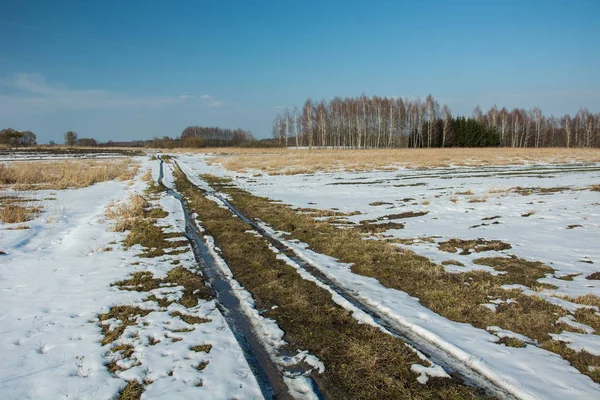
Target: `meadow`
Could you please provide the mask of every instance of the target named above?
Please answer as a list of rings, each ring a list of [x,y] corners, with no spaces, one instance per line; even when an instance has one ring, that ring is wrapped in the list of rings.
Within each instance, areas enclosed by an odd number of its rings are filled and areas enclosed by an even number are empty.
[[[207,151],[180,150],[129,157],[25,160],[12,157],[0,163],[0,242],[2,319],[8,321],[0,366],[0,389],[10,397],[43,397],[57,388],[65,396],[97,395],[125,399],[170,395],[252,398],[563,398],[592,398],[600,394],[600,254],[595,244],[600,240],[600,151],[577,149],[441,149],[419,150],[247,149],[225,148]],[[59,365],[34,374],[35,368]]]

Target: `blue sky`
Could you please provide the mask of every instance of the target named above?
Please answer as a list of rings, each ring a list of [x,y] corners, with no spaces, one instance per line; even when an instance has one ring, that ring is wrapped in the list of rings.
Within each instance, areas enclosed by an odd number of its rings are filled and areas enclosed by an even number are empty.
[[[474,106],[539,107],[547,114],[573,113],[583,105],[593,112],[600,112],[600,1],[590,0],[560,1],[267,1],[47,1],[6,0],[0,3],[0,126],[36,132],[40,142],[61,141],[65,130],[76,130],[81,137],[93,137],[102,140],[126,140],[178,135],[187,125],[211,125],[250,128],[258,138],[268,137],[273,118],[284,107],[300,106],[308,96],[316,100],[361,95],[424,97],[430,93],[457,113],[470,114]]]

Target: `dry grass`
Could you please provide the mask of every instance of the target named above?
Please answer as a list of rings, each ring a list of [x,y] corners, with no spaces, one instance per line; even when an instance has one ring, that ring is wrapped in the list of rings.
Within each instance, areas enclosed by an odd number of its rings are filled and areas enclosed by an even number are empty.
[[[141,218],[145,215],[146,209],[149,205],[146,199],[142,196],[138,194],[133,194],[127,202],[115,203],[109,205],[105,212],[105,216],[108,218],[116,221],[113,231],[120,232],[128,230],[135,223],[138,218]]]
[[[165,233],[162,228],[156,225],[156,219],[165,217],[169,214],[160,208],[148,208],[149,204],[145,198],[138,194],[131,196],[128,202],[109,205],[105,212],[106,217],[115,220],[115,224],[113,230],[119,232],[130,231],[123,242],[124,246],[128,249],[137,244],[140,245],[146,249],[138,256],[148,258],[161,256],[169,252],[169,254],[178,254],[188,250],[177,250],[178,247],[189,246],[187,239],[173,241],[168,239],[183,237],[182,233]]]
[[[14,223],[22,223],[34,219],[36,215],[40,214],[41,209],[38,207],[30,207],[12,204],[8,204],[0,203],[0,222],[9,224]]]
[[[569,328],[556,323],[557,319],[567,313],[564,309],[535,296],[524,295],[520,290],[506,290],[501,287],[507,284],[521,284],[536,290],[551,288],[548,284],[539,283],[538,279],[554,274],[553,269],[539,262],[532,262],[512,257],[479,258],[475,263],[489,266],[504,273],[496,276],[484,271],[468,271],[460,274],[451,273],[428,259],[386,241],[364,240],[359,232],[353,229],[340,229],[325,221],[317,221],[304,215],[296,213],[286,205],[274,203],[268,199],[254,196],[240,189],[218,185],[222,180],[215,177],[203,176],[211,185],[229,195],[232,203],[250,217],[260,219],[277,230],[289,232],[291,238],[308,244],[313,251],[331,256],[344,263],[350,264],[354,273],[375,278],[385,286],[403,291],[419,299],[422,304],[431,310],[453,321],[468,323],[482,329],[491,326],[498,326],[534,339],[540,346],[557,352],[583,373],[597,380],[600,376],[590,371],[581,360],[591,360],[586,354],[564,350],[564,346],[555,346],[549,333],[559,333]],[[475,251],[506,249],[510,245],[497,241],[465,241],[456,240],[446,244],[451,251],[466,247]],[[501,304],[493,311],[481,306],[491,299],[507,299],[514,298],[515,302]],[[600,324],[600,318],[594,314],[584,315],[591,327]],[[599,298],[587,296],[576,300],[600,305]]]
[[[464,267],[465,266],[462,262],[455,260],[444,260],[446,261],[442,261],[442,265],[452,265]]]
[[[523,187],[517,186],[508,190],[511,192],[520,194],[524,196],[528,196],[534,194],[538,194],[545,195],[557,193],[559,192],[573,190],[572,188],[566,187],[552,187],[548,188],[538,187]]]
[[[126,305],[121,305],[117,306],[114,306],[106,313],[101,314],[98,316],[104,337],[101,344],[105,345],[113,342],[121,337],[127,327],[137,324],[137,318],[141,316],[145,316],[151,312],[150,310],[145,310],[134,306]],[[103,322],[110,319],[121,320],[121,324],[116,326],[111,330],[109,324]]]
[[[461,255],[466,255],[471,254],[471,250],[478,252],[491,251],[493,250],[498,251],[510,249],[512,245],[498,240],[487,240],[481,239],[471,240],[453,239],[439,243],[439,249],[446,252],[453,253],[457,252],[460,248],[462,250]]]
[[[600,192],[600,184],[596,184],[598,185],[592,185],[590,188],[591,191],[595,191]]]
[[[200,345],[197,345],[190,348],[190,350],[194,351],[195,352],[199,352],[210,353],[212,346],[211,344],[204,344]]]
[[[229,170],[240,171],[255,169],[274,174],[288,174],[311,173],[319,171],[346,170],[357,171],[394,168],[399,166],[415,168],[444,167],[454,165],[468,166],[521,164],[535,162],[561,163],[570,162],[600,162],[600,149],[577,149],[555,148],[530,149],[491,148],[401,149],[357,150],[327,149],[237,149],[227,148],[199,151],[216,154],[210,162],[224,165]],[[191,152],[187,148],[174,152]]]
[[[510,337],[503,337],[497,342],[495,343],[502,344],[503,344],[509,347],[522,348],[526,347],[526,344],[522,341],[516,338]]]
[[[32,220],[41,212],[42,207],[42,202],[28,197],[26,193],[12,191],[7,193],[7,195],[0,195],[0,222],[9,224],[16,223],[21,223]]]
[[[170,315],[174,317],[179,317],[185,322],[191,325],[196,324],[200,324],[210,322],[212,321],[209,319],[204,318],[189,314],[185,314],[178,311],[176,311],[170,314]]]
[[[139,165],[128,159],[104,160],[35,161],[23,161],[0,164],[0,187],[9,187],[19,190],[29,190],[79,188],[86,187],[99,182],[114,180],[128,180],[133,178],[137,171]]]
[[[168,285],[183,286],[183,296],[177,301],[186,308],[195,307],[198,303],[198,299],[210,299],[211,295],[209,290],[201,276],[181,266],[170,269],[165,278],[157,279],[149,271],[140,271],[132,274],[130,278],[112,284],[123,290],[129,290],[141,292],[147,292]],[[156,299],[159,304],[161,299]]]
[[[389,205],[393,205],[393,203],[380,201],[376,201],[369,204],[371,206],[376,206]]]
[[[140,400],[142,395],[144,391],[144,386],[137,381],[133,380],[133,381],[128,382],[128,384],[122,389],[117,398],[117,400]]]

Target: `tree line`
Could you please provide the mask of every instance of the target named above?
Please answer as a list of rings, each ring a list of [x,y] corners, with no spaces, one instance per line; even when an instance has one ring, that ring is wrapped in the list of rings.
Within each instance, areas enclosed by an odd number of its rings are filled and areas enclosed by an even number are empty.
[[[447,104],[441,105],[430,95],[424,100],[419,99],[413,100],[398,98],[361,95],[353,98],[335,98],[327,103],[324,99],[317,103],[308,98],[300,111],[296,106],[291,112],[288,108],[274,119],[271,136],[282,146],[318,146],[352,148],[390,148],[407,147],[414,148],[437,147],[487,147],[492,146],[515,147],[600,147],[600,113],[593,114],[583,107],[573,117],[567,114],[559,118],[544,115],[538,107],[528,110],[521,108],[507,109],[494,106],[484,114],[478,105],[470,117],[454,116]]]
[[[37,137],[33,132],[29,131],[18,131],[11,128],[8,128],[0,130],[0,144],[6,145],[10,148],[15,148],[33,146],[37,145]]]
[[[155,137],[151,140],[121,141],[117,142],[110,140],[106,142],[100,142],[93,138],[81,137],[74,131],[66,131],[63,137],[64,145],[68,146],[91,147],[143,147],[162,148],[191,147],[221,147],[242,146],[273,147],[271,140],[255,140],[250,130],[240,129],[226,129],[215,127],[187,126],[178,137],[173,138],[166,136],[159,138]],[[8,128],[0,131],[0,144],[4,144],[11,148],[31,146],[37,145],[36,135],[29,131],[21,132]],[[49,141],[50,147],[57,144],[53,141]]]
[[[237,129],[227,129],[215,127],[189,126],[182,131],[179,139],[181,143],[182,147],[218,147],[239,146],[245,143],[253,141],[254,139],[251,131],[239,128]]]

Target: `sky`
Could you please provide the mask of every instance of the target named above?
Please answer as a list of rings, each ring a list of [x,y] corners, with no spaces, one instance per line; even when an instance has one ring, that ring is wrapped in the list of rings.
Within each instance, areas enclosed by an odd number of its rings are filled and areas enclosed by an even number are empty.
[[[447,103],[455,114],[470,115],[477,104],[485,111],[493,105],[530,108],[539,106],[545,114],[563,115],[584,107],[595,113],[600,109],[600,0],[443,1],[259,1],[200,0],[196,1],[49,1],[7,0],[0,2],[0,127],[34,131],[40,143],[62,142],[64,131],[73,130],[81,137],[120,141],[179,135],[186,126],[195,125],[250,129],[257,138],[269,137],[273,118],[285,108],[301,107],[307,97],[316,100],[359,95],[419,98],[431,94],[441,103]]]

